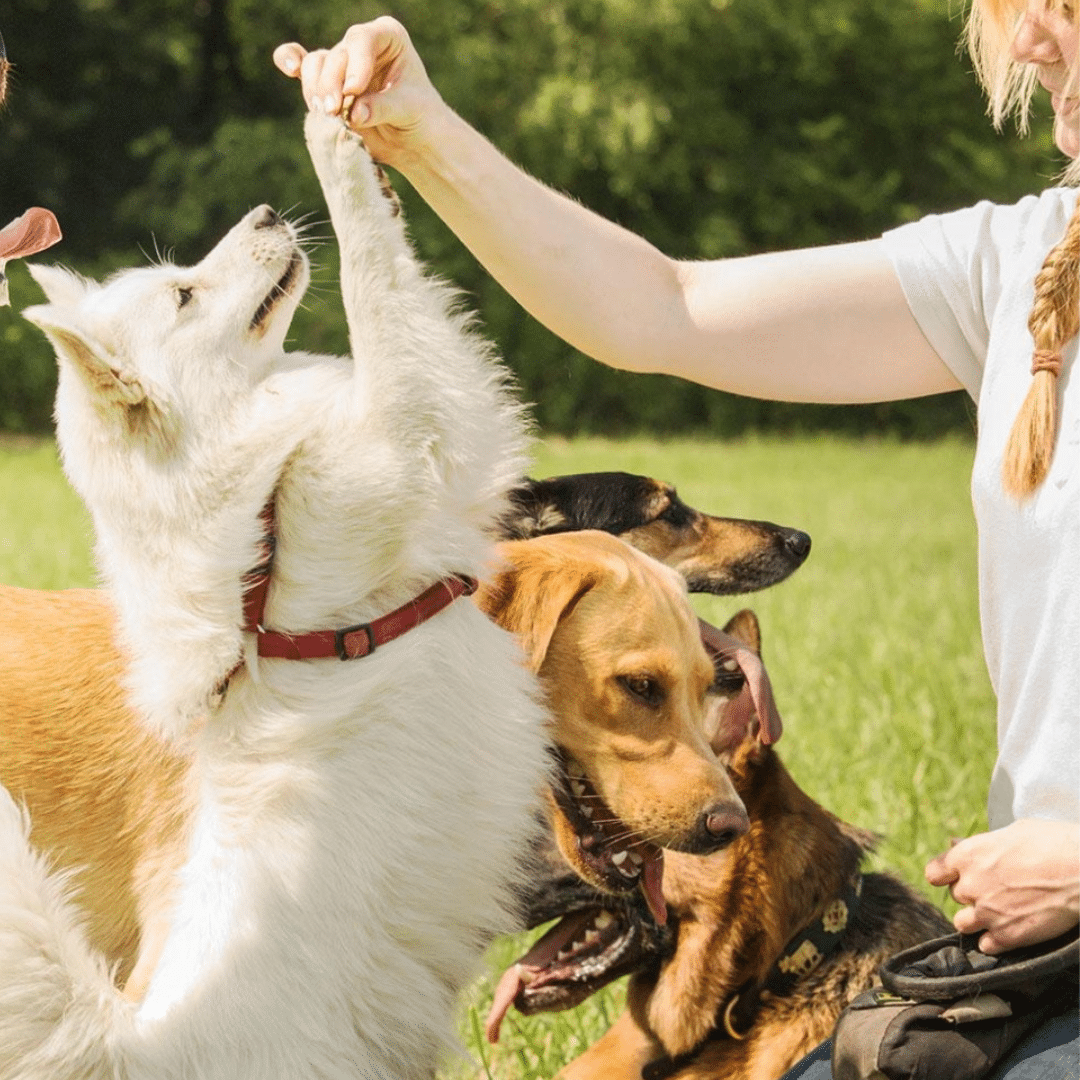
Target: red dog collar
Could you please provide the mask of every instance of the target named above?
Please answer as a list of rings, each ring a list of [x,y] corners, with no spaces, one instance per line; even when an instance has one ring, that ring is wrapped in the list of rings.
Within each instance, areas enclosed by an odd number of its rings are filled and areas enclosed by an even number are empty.
[[[344,660],[366,657],[377,648],[413,629],[445,608],[460,596],[470,595],[476,591],[479,582],[469,577],[455,576],[440,580],[403,606],[370,622],[339,629],[290,634],[266,629],[263,625],[264,610],[276,545],[276,525],[275,502],[272,496],[259,516],[265,527],[265,558],[245,579],[244,602],[244,629],[257,635],[257,651],[260,658],[313,659],[335,657]]]

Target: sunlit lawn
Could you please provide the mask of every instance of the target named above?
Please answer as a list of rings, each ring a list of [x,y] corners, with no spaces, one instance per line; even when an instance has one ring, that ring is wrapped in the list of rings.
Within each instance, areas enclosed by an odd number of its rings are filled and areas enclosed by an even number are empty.
[[[744,604],[754,607],[762,622],[766,659],[786,726],[780,752],[801,784],[832,811],[883,836],[875,862],[918,884],[925,861],[955,837],[984,827],[983,804],[993,753],[993,706],[979,641],[976,601],[975,539],[968,492],[972,445],[962,439],[926,445],[815,439],[764,439],[729,445],[696,440],[551,441],[539,448],[535,475],[596,469],[622,469],[672,480],[689,503],[717,514],[770,520],[804,529],[814,537],[810,560],[791,580],[754,597],[698,598],[699,613],[719,624]],[[0,581],[27,586],[55,588],[93,583],[87,515],[62,480],[50,442],[0,446]],[[598,1035],[619,1007],[618,988],[571,1013],[523,1020],[511,1013],[499,1049],[483,1048],[476,1019],[485,1012],[491,984],[483,979],[463,1007],[462,1038],[483,1064],[450,1063],[446,1076],[473,1075],[487,1067],[499,1079],[549,1076]],[[516,942],[494,948],[493,967],[512,958]]]

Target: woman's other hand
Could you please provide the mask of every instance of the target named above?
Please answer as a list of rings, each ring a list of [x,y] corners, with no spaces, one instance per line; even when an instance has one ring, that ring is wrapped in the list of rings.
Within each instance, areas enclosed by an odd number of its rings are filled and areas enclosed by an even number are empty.
[[[1074,823],[1022,818],[1001,829],[960,840],[926,866],[926,878],[932,886],[949,886],[953,898],[964,906],[954,915],[954,926],[962,933],[983,932],[979,940],[979,950],[990,955],[1048,940],[1077,925],[1080,920],[1080,826]]]

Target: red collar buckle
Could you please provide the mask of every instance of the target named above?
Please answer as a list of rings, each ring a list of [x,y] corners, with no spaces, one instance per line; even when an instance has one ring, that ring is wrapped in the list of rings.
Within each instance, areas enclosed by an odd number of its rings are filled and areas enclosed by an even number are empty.
[[[335,652],[340,660],[345,661],[363,655],[369,655],[376,650],[377,645],[371,623],[363,623],[338,630],[334,632],[334,644]],[[349,651],[345,636],[365,632],[367,641],[367,645],[364,651],[360,653]]]

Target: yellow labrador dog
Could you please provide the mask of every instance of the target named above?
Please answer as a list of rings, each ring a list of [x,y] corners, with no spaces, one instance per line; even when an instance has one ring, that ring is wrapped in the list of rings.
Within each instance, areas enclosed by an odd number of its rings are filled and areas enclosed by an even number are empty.
[[[700,855],[722,850],[749,828],[746,810],[709,743],[722,706],[712,692],[716,673],[680,575],[607,534],[585,531],[499,545],[508,568],[481,587],[476,601],[492,618],[519,636],[532,670],[539,675],[554,716],[559,773],[548,794],[553,832],[563,856],[583,879],[610,894],[639,887],[655,920],[662,924],[667,916],[662,888],[663,848]],[[497,989],[496,1000],[510,1002],[519,992],[523,968],[509,970]],[[487,1036],[497,1038],[497,1020]]]

